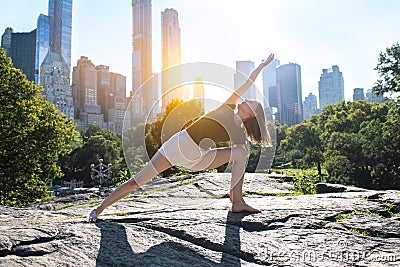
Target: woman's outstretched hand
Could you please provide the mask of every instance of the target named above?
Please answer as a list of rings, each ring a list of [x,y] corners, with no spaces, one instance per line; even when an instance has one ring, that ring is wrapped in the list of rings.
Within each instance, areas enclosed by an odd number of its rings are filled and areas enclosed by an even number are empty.
[[[272,52],[265,61],[260,64],[261,67],[265,67],[266,66],[271,62],[272,62],[274,58],[274,54]]]
[[[241,96],[247,91],[256,79],[259,74],[263,68],[269,64],[274,58],[274,54],[272,52],[265,61],[260,64],[257,68],[253,70],[248,79],[224,102],[224,103],[237,105],[238,101],[239,101]]]

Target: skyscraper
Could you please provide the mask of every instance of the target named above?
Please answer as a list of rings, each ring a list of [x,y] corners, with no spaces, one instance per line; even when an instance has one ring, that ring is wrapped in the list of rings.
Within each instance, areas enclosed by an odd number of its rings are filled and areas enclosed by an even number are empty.
[[[373,93],[372,89],[368,89],[366,95],[366,101],[374,103],[381,103],[385,101],[385,97],[384,99],[383,95],[379,96],[377,96]]]
[[[38,18],[37,27],[37,31],[35,66],[36,71],[34,80],[44,87],[44,94],[47,100],[51,102],[63,113],[71,118],[75,117],[75,111],[73,105],[72,89],[70,85],[71,59],[71,41],[72,19],[72,0],[49,0],[49,17],[41,14]]]
[[[50,19],[50,51],[52,52],[61,54],[65,61],[69,69],[71,69],[71,47],[72,25],[72,0],[49,0],[49,10],[48,14]]]
[[[275,105],[271,105],[274,103],[273,99],[270,99],[270,93],[269,95],[270,90],[276,90],[277,81],[276,78],[276,70],[279,65],[280,65],[280,61],[276,59],[274,59],[271,63],[264,67],[262,71],[263,85],[264,106],[265,107],[272,107]],[[272,94],[272,98],[273,98],[275,94]],[[274,102],[277,102],[277,98],[276,101]]]
[[[49,0],[49,16],[40,14],[37,21],[37,28],[29,33],[13,33],[12,28],[7,28],[2,39],[2,47],[5,46],[7,55],[13,59],[14,66],[21,69],[26,75],[28,79],[44,87],[44,94],[47,100],[51,102],[63,113],[72,118],[74,114],[72,99],[72,93],[70,85],[71,55],[72,12],[72,0]]]
[[[200,102],[202,105],[205,110],[206,99],[205,98],[205,89],[203,81],[201,77],[196,77],[195,83],[193,87],[193,98]]]
[[[109,71],[109,66],[100,65],[95,67],[97,74],[97,102],[101,107],[101,114],[104,114],[104,121],[107,125],[107,129],[118,133],[122,133],[122,129],[124,118],[126,106],[126,77],[122,75],[115,73]]]
[[[254,68],[254,62],[247,60],[245,61],[236,61],[236,72],[234,75],[234,89],[235,91],[247,80],[251,73]],[[244,99],[251,99],[255,100],[256,98],[255,86],[253,84],[242,97]]]
[[[353,101],[364,100],[365,100],[364,89],[362,88],[354,88],[353,91]]]
[[[72,22],[72,0],[49,0],[49,17],[40,13],[37,23],[37,28],[29,33],[13,33],[12,28],[7,28],[2,39],[2,47],[4,47],[7,55],[13,59],[14,66],[21,69],[26,74],[28,79],[36,83],[40,83],[40,67],[48,52],[58,53],[62,55],[70,71],[71,67],[71,44]]]
[[[36,45],[35,68],[35,82],[36,84],[40,84],[40,68],[43,61],[49,51],[50,45],[50,20],[49,16],[44,15],[40,14],[37,21],[36,40]],[[64,61],[65,63],[65,58]]]
[[[302,97],[301,70],[300,65],[294,63],[290,63],[279,66],[277,70],[277,80],[278,102],[278,106],[277,119],[282,125],[286,124],[290,127],[291,126],[299,123],[303,120]]]
[[[123,127],[125,115],[125,111],[127,106],[126,99],[126,77],[120,74],[116,73],[110,72],[110,94],[108,97],[107,106],[108,104],[107,111],[108,114],[107,119],[108,129],[118,133],[122,134]]]
[[[319,97],[320,109],[322,110],[325,105],[337,103],[339,101],[344,100],[344,85],[342,72],[339,71],[339,67],[335,65],[330,69],[323,69],[323,73],[321,75],[319,83]]]
[[[108,120],[108,114],[107,110],[108,106],[108,99],[111,93],[110,82],[110,77],[109,66],[101,65],[99,65],[95,67],[97,74],[97,102],[101,107],[101,113],[104,114],[104,119],[106,123]]]
[[[313,115],[317,113],[317,98],[314,94],[310,93],[309,94],[306,98],[305,96],[305,100],[303,103],[303,118],[306,120],[312,116]]]
[[[70,84],[69,69],[61,55],[57,53],[48,52],[46,56],[41,65],[40,73],[40,77],[41,85],[43,86],[46,99],[54,104],[60,112],[64,114],[68,117],[72,119],[74,118],[74,109],[72,92]]]
[[[132,0],[132,12],[133,16],[132,25],[132,89],[135,93],[143,83],[152,76],[152,7],[151,0]],[[134,110],[138,111],[142,114],[134,114],[137,116],[147,116],[146,111],[150,110],[154,100],[153,91],[155,91],[145,87],[136,98],[137,102],[135,104]],[[137,106],[141,104],[141,108]]]
[[[73,95],[75,111],[75,121],[78,127],[77,127],[80,132],[85,131],[89,125],[96,125],[103,128],[107,128],[107,126],[104,122],[104,114],[101,113],[101,107],[98,103],[97,76],[97,71],[95,65],[86,57],[82,56],[78,61],[76,66],[73,69],[72,91]]]
[[[2,36],[1,42],[1,46],[5,51],[6,55],[10,57],[11,55],[11,42],[12,38],[13,30],[11,27],[7,27],[5,31]]]
[[[36,44],[36,29],[30,32],[14,33],[12,28],[8,27],[5,31],[2,37],[1,47],[4,48],[7,56],[12,58],[13,64],[14,67],[22,70],[22,72],[26,75],[27,79],[31,81],[35,81],[35,66]]]
[[[181,84],[182,77],[180,65],[181,63],[181,34],[179,25],[178,14],[176,10],[167,8],[164,12],[161,12],[162,32],[161,37],[162,35],[162,102],[163,110],[170,101],[176,98],[184,100],[189,97],[189,92],[185,93],[185,89],[188,91],[187,87],[179,87],[174,89],[173,88]],[[168,68],[175,66],[174,68],[168,69]],[[173,90],[168,93],[167,92],[172,89]]]

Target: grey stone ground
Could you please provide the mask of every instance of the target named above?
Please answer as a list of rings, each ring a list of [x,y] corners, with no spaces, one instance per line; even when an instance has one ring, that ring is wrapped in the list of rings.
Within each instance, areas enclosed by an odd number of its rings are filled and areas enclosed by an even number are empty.
[[[263,210],[260,214],[230,213],[228,196],[229,174],[202,174],[197,176],[163,179],[158,180],[117,203],[104,212],[96,224],[85,223],[87,213],[102,200],[94,195],[81,195],[46,203],[25,209],[0,207],[0,266],[192,266],[259,266],[263,265],[286,266],[400,266],[400,218],[398,214],[400,207],[400,191],[372,191],[355,188],[347,188],[347,192],[297,196],[281,196],[293,191],[293,185],[273,179],[266,178],[264,174],[246,174],[246,202]]]

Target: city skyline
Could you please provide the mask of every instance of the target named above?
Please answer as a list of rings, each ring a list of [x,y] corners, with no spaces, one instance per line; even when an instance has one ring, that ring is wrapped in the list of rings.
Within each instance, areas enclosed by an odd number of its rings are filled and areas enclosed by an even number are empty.
[[[153,72],[159,72],[161,68],[161,12],[167,8],[174,8],[179,12],[182,41],[182,63],[202,61],[223,64],[235,70],[235,61],[250,60],[257,64],[271,52],[275,53],[281,64],[296,63],[301,66],[302,78],[303,98],[310,93],[318,95],[318,83],[322,70],[337,64],[343,73],[346,100],[352,100],[353,88],[364,88],[366,92],[377,79],[377,72],[373,70],[377,63],[379,53],[398,41],[394,33],[400,20],[396,14],[400,4],[396,1],[336,1],[335,4],[313,0],[305,1],[291,1],[284,3],[273,1],[251,1],[244,6],[242,1],[191,1],[190,5],[182,1],[152,1],[153,59]],[[72,60],[73,65],[82,56],[87,56],[99,64],[107,65],[116,72],[127,76],[127,81],[131,80],[131,24],[132,20],[131,1],[121,1],[113,2],[101,0],[94,5],[85,1],[75,1],[73,5]],[[39,13],[47,14],[48,0],[29,1],[25,0],[16,0],[2,4],[0,26],[2,31],[11,26],[15,32],[28,32],[35,29]],[[262,89],[261,78],[256,85]],[[127,92],[132,88],[127,82]]]

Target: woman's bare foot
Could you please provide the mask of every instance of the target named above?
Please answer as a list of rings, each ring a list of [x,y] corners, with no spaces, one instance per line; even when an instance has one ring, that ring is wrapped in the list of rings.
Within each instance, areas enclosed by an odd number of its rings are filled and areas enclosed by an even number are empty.
[[[246,212],[244,211],[257,213],[261,212],[260,210],[252,207],[251,206],[244,202],[240,202],[238,203],[233,203],[232,206],[232,212],[236,213],[241,212]]]
[[[93,209],[90,213],[87,220],[88,220],[89,223],[92,223],[97,221],[97,218],[99,214],[97,207],[96,209]]]

